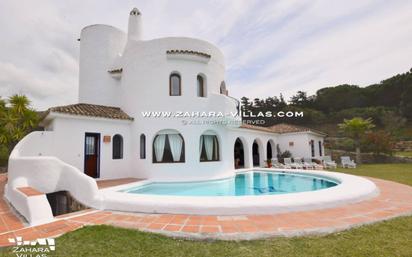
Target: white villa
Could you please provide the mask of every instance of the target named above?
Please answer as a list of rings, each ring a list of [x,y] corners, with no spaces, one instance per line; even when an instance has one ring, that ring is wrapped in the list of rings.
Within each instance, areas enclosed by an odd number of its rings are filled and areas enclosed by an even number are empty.
[[[142,14],[135,8],[130,13],[127,33],[109,25],[90,25],[81,30],[80,45],[79,103],[70,105],[50,108],[42,121],[44,131],[31,132],[17,145],[10,156],[8,183],[5,190],[6,198],[31,224],[44,223],[54,218],[45,194],[28,198],[19,188],[32,188],[43,193],[50,193],[64,190],[85,205],[100,209],[105,208],[94,179],[140,178],[155,181],[192,181],[216,179],[233,176],[236,168],[264,167],[267,159],[276,158],[277,149],[290,151],[294,157],[305,157],[320,158],[324,152],[323,143],[325,134],[302,127],[284,124],[266,128],[239,124],[240,117],[228,115],[220,119],[230,125],[211,122],[211,117],[145,117],[144,112],[152,112],[177,114],[182,112],[197,113],[237,113],[240,102],[229,96],[225,81],[225,66],[223,53],[211,43],[197,39],[182,37],[170,37],[148,40],[142,40]]]

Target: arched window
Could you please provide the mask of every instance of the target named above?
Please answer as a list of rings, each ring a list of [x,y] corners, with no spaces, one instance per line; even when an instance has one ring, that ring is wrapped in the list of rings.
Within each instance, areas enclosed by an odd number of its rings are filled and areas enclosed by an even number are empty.
[[[113,147],[112,152],[112,158],[115,159],[122,159],[123,157],[123,138],[121,135],[117,134],[113,136],[113,140],[112,147]]]
[[[169,95],[172,96],[180,96],[181,94],[181,79],[180,75],[176,73],[172,73],[170,76],[169,83]]]
[[[235,169],[244,168],[245,164],[245,151],[242,140],[239,138],[237,138],[234,145],[234,163]]]
[[[267,146],[266,154],[267,152],[267,160],[271,160],[273,157],[273,152],[272,145],[270,141],[268,141],[267,144],[266,148]]]
[[[168,163],[185,162],[185,149],[184,140],[182,136],[177,132],[171,131],[167,131],[162,133],[158,133],[155,137],[153,143],[153,163]]]
[[[200,156],[200,160],[201,162],[214,161],[219,161],[219,143],[218,138],[216,135],[210,134],[205,134],[200,136],[200,142],[199,146]]]
[[[255,139],[252,146],[252,152],[253,164],[254,168],[255,166],[259,166],[260,164],[260,155],[258,142]]]
[[[146,136],[143,134],[141,134],[140,137],[140,159],[145,159],[146,157]]]
[[[204,76],[198,75],[197,76],[197,96],[200,97],[204,97],[206,96],[205,89],[205,81],[203,77]]]
[[[224,81],[222,81],[220,85],[220,94],[227,95],[228,95],[227,88],[226,90],[226,85]]]

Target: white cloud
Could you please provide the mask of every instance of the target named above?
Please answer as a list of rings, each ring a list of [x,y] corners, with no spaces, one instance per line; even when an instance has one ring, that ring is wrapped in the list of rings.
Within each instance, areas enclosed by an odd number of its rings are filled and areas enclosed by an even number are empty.
[[[76,90],[72,90],[74,85],[77,81],[73,75],[68,78],[74,78],[67,81],[63,80],[59,77],[52,75],[44,77],[39,76],[26,69],[21,69],[10,63],[0,63],[0,95],[5,96],[9,96],[13,94],[26,94],[32,101],[33,105],[42,109],[46,108],[45,103],[51,103],[60,104],[69,103],[71,99],[73,103],[77,97],[77,93]]]
[[[412,28],[411,9],[404,6],[393,8],[386,7],[382,12],[370,13],[363,18],[355,22],[349,22],[342,26],[334,28],[324,33],[305,41],[305,44],[300,44],[299,48],[291,48],[280,58],[266,64],[266,67],[256,74],[255,79],[249,86],[257,96],[266,96],[272,88],[272,92],[282,92],[289,96],[299,90],[304,90],[313,93],[321,87],[342,84],[344,83],[366,85],[377,82],[395,74],[409,70],[412,65],[412,45],[408,42],[412,42]],[[241,80],[238,86],[242,86]]]

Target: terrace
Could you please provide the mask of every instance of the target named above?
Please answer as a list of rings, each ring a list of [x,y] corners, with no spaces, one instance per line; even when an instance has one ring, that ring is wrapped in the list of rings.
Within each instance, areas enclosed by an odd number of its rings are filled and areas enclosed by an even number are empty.
[[[228,216],[218,215],[183,215],[163,214],[129,213],[106,211],[90,209],[57,217],[52,223],[29,227],[15,213],[3,199],[1,203],[0,245],[5,246],[10,245],[7,239],[22,235],[26,241],[42,237],[55,237],[88,225],[97,225],[104,224],[124,228],[128,228],[157,233],[163,235],[183,238],[235,240],[244,239],[248,240],[253,239],[283,236],[300,236],[312,234],[327,234],[345,230],[367,224],[412,214],[412,187],[391,181],[373,178],[369,178],[378,186],[380,193],[377,197],[364,201],[333,208],[308,211],[293,212],[268,215],[232,215]],[[371,165],[370,169],[363,168],[365,175],[370,175],[382,176],[378,165]],[[100,181],[100,188],[132,182],[126,179],[121,181]],[[402,174],[408,178],[412,175],[406,172],[411,165],[402,165]],[[3,188],[6,180],[6,175],[0,175],[0,188]],[[412,184],[411,179],[398,182],[401,182]],[[358,175],[359,170],[355,169],[350,171]],[[386,168],[390,168],[390,165],[380,165]],[[386,174],[391,174],[389,170]]]

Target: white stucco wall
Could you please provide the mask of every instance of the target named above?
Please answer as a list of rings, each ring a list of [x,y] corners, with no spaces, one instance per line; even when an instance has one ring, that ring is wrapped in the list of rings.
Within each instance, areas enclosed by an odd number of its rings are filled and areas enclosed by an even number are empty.
[[[74,166],[83,172],[84,170],[85,133],[100,133],[100,179],[106,179],[132,176],[130,164],[132,156],[131,145],[132,144],[130,127],[131,121],[116,120],[65,115],[59,114],[53,114],[57,115],[53,123],[54,139],[53,143],[54,155],[61,160]],[[123,159],[112,159],[112,149],[113,137],[116,133],[123,137]],[[102,141],[104,136],[111,136],[111,143],[105,143]]]
[[[318,141],[322,141],[322,148],[323,146],[323,140],[324,140],[323,136],[318,135],[311,132],[300,132],[298,133],[292,133],[282,134],[279,138],[279,145],[282,152],[287,150],[291,152],[293,157],[312,157],[311,150],[311,145],[308,143],[312,140],[314,140],[315,146],[315,154],[314,158],[320,158],[319,152]],[[293,142],[293,146],[290,146],[289,142]],[[322,154],[324,154],[324,149],[322,149]]]

